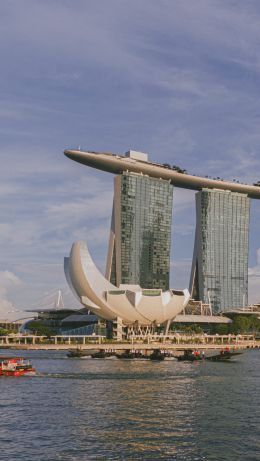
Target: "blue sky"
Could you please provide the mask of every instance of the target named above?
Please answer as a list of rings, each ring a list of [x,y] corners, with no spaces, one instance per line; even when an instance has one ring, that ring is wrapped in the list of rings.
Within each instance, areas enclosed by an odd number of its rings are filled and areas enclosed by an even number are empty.
[[[113,176],[84,167],[69,160],[63,154],[64,148],[81,146],[94,150],[107,150],[121,154],[130,148],[149,153],[152,160],[178,164],[194,174],[217,176],[251,183],[260,179],[260,5],[258,1],[212,0],[55,0],[9,0],[0,4],[0,157],[0,312],[5,312],[14,306],[19,309],[34,306],[38,298],[58,287],[67,288],[63,273],[63,256],[68,254],[74,239],[87,240],[94,258],[101,270],[105,265],[113,192]],[[183,287],[188,285],[193,246],[195,216],[193,192],[176,189],[174,196],[174,226],[172,260],[172,286]],[[250,301],[260,300],[260,203],[255,200],[252,204],[250,239]],[[72,304],[73,298],[68,295],[67,302]]]

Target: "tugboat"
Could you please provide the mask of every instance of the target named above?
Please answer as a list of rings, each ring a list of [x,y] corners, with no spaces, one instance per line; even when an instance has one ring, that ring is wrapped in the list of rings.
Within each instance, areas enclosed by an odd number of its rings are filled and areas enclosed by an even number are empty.
[[[25,376],[23,375],[29,376],[33,376],[36,374],[36,370],[32,366],[29,361],[21,357],[1,357],[0,355],[0,376]]]

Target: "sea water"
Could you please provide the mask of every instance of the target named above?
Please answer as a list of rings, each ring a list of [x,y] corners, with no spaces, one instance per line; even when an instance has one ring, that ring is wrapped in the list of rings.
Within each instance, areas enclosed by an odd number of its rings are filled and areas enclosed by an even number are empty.
[[[0,459],[12,461],[24,460],[51,461],[130,460],[155,460],[260,461],[260,350],[249,350],[229,363],[196,362],[191,363],[173,361],[161,362],[120,360],[68,359],[65,352],[26,351],[21,354],[30,358],[38,373],[35,377],[0,378]],[[8,355],[15,354],[8,350]]]

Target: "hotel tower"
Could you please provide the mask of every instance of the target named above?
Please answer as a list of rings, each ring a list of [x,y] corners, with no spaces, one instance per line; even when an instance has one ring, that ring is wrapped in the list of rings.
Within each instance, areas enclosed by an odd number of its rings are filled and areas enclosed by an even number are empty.
[[[248,257],[250,200],[247,195],[216,189],[202,189],[196,196],[196,232],[190,284],[190,292],[193,298],[210,304],[214,313],[230,308],[246,306],[248,302]]]
[[[114,188],[114,197],[106,274],[106,278],[117,287],[121,284],[132,284],[139,285],[144,288],[150,288],[168,290],[169,286],[170,260],[171,234],[173,187],[169,181],[131,172],[122,172],[124,173],[115,177]],[[128,152],[129,158],[137,158],[143,161],[147,161],[147,154]]]
[[[65,150],[65,156],[90,167],[115,174],[114,198],[109,247],[106,271],[106,279],[118,288],[120,284],[138,285],[142,288],[168,290],[169,284],[172,208],[173,186],[196,191],[196,208],[197,220],[193,260],[190,283],[190,292],[193,298],[210,304],[214,314],[227,309],[248,305],[248,244],[250,199],[260,199],[260,184],[242,184],[230,181],[190,175],[184,170],[168,165],[148,161],[147,154],[130,151],[123,156],[105,152],[96,152],[72,150]]]

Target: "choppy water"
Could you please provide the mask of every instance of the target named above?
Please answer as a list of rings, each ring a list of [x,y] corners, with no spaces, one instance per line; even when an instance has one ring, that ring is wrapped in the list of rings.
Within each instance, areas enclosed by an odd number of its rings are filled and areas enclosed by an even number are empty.
[[[78,359],[66,359],[65,353],[33,351],[22,354],[31,358],[39,373],[36,377],[0,378],[0,460],[70,461],[111,460],[157,460],[260,461],[260,351],[249,351],[232,363],[192,363]]]

